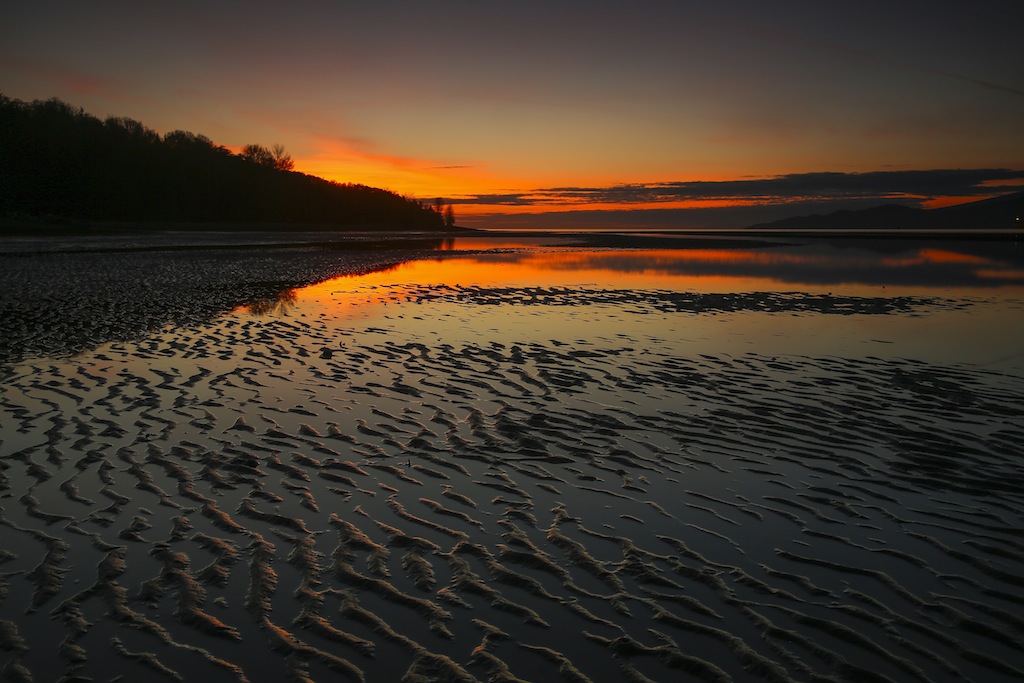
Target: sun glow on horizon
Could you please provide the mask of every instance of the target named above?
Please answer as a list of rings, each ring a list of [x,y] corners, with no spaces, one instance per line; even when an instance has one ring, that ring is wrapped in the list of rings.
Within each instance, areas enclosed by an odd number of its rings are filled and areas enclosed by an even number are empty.
[[[438,198],[453,205],[457,216],[478,221],[491,217],[528,217],[532,215],[586,211],[639,212],[655,210],[693,210],[768,207],[792,204],[798,216],[801,203],[834,201],[837,209],[848,208],[843,202],[870,197],[771,195],[676,198],[659,192],[672,184],[663,179],[632,180],[628,185],[619,178],[600,172],[581,176],[569,173],[551,173],[529,177],[502,176],[485,163],[453,163],[361,150],[355,145],[329,138],[321,138],[313,152],[295,158],[295,170],[334,182],[378,187],[412,199],[429,202]],[[913,202],[926,209],[935,209],[987,199],[1001,194],[995,193],[982,195],[945,195],[930,197],[898,193],[877,197],[877,205],[903,200]],[[740,176],[717,173],[699,174],[680,171],[671,175],[689,184],[740,183],[752,181],[771,181],[786,177],[782,172]],[[632,199],[614,199],[617,190],[637,187],[650,190],[649,196]],[[815,209],[810,213],[829,213],[829,209]]]
[[[921,202],[923,207],[929,209],[937,209],[989,199],[999,196],[998,194],[992,194],[988,195],[973,195],[965,196],[957,195],[941,196],[930,199],[926,199]]]

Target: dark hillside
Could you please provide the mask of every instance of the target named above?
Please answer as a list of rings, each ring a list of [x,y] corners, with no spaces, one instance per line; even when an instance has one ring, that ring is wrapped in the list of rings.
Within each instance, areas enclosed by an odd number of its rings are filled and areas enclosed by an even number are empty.
[[[898,230],[903,229],[986,230],[1020,228],[1024,213],[1024,191],[960,205],[928,210],[893,204],[853,211],[846,210],[823,215],[800,216],[752,226],[751,229],[793,229],[797,230],[866,229]]]
[[[345,229],[444,229],[446,220],[438,209],[388,191],[361,185],[337,183],[273,166],[273,161],[234,154],[204,136],[178,130],[162,136],[134,120],[116,117],[101,120],[59,100],[24,102],[0,96],[0,217],[26,217],[91,221],[141,222],[318,224]]]

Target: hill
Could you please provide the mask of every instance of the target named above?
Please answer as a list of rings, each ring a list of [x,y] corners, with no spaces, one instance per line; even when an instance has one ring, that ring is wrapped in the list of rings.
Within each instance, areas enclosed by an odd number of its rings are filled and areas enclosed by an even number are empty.
[[[444,229],[447,221],[439,209],[385,190],[357,184],[342,184],[289,170],[290,160],[279,147],[273,152],[255,144],[237,155],[204,136],[185,131],[173,131],[162,136],[135,120],[119,117],[98,118],[57,99],[27,103],[0,95],[0,217],[11,219],[30,217],[49,221],[156,222],[239,224],[312,224],[342,229]]]
[[[969,203],[935,209],[924,209],[892,204],[860,210],[847,210],[821,215],[800,216],[754,225],[750,229],[788,229],[799,230],[872,229],[879,230],[924,229],[983,230],[1020,228],[1024,213],[1024,191]]]

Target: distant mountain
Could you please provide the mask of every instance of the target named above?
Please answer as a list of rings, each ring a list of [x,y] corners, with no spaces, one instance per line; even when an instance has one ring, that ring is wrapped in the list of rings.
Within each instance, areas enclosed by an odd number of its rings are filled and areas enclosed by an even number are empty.
[[[792,217],[768,223],[753,225],[750,229],[832,230],[840,229],[864,230],[939,229],[956,229],[971,230],[1024,228],[1024,191],[988,199],[936,209],[924,209],[892,204],[860,210],[845,210],[827,214]]]
[[[451,212],[382,189],[356,184],[342,184],[291,171],[291,159],[279,146],[272,151],[257,145],[249,145],[238,155],[204,136],[180,130],[161,135],[136,121],[118,116],[102,120],[57,99],[27,103],[0,95],[0,219],[33,219],[44,222],[87,222],[264,225],[315,225],[339,229],[443,229],[454,222]]]

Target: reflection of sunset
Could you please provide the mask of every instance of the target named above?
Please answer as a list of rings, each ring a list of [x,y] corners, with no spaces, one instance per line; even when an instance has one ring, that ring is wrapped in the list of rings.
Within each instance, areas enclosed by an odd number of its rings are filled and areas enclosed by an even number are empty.
[[[945,263],[978,264],[991,263],[990,259],[974,255],[929,248],[919,250],[915,256],[907,256],[895,258],[887,258],[882,261],[884,265],[897,267],[924,264],[941,264]]]
[[[332,315],[347,317],[363,317],[373,310],[402,295],[403,289],[427,286],[472,287],[599,287],[613,289],[663,289],[707,291],[747,291],[762,290],[778,284],[773,280],[754,276],[746,277],[724,274],[681,274],[667,268],[694,255],[713,253],[701,250],[672,250],[629,252],[602,252],[565,250],[528,253],[499,253],[408,262],[387,271],[360,276],[338,278],[298,290],[299,302],[329,307]],[[650,267],[635,269],[626,267],[614,258],[624,256],[646,260]],[[745,252],[736,251],[741,261]]]
[[[922,258],[929,262],[936,263],[986,263],[990,260],[976,255],[965,254],[936,249],[925,249],[921,251]]]
[[[441,250],[446,251],[458,250],[462,251],[483,250],[491,251],[500,250],[522,249],[537,246],[554,246],[563,245],[575,242],[574,238],[561,236],[539,236],[530,238],[511,238],[507,240],[492,237],[476,238],[461,237],[444,240]]]
[[[790,253],[773,250],[701,249],[667,250],[649,250],[642,252],[650,270],[658,270],[659,266],[692,263],[755,264],[798,264],[807,265],[824,263],[828,261],[827,257],[815,255]],[[563,257],[547,261],[557,268],[558,264],[572,264],[582,258],[587,263],[595,263],[616,261],[628,256],[630,252],[611,251],[607,252],[590,253],[583,256],[571,254],[559,255]]]
[[[288,289],[275,295],[261,297],[240,308],[253,315],[259,316],[274,315],[282,315],[287,313],[294,305],[297,299],[296,289]]]
[[[1019,269],[980,254],[947,249],[911,249],[901,256],[866,249],[784,246],[742,248],[604,249],[563,246],[571,237],[541,236],[521,239],[457,238],[435,241],[438,257],[410,261],[362,275],[342,276],[259,302],[248,311],[283,314],[320,313],[352,319],[380,315],[386,305],[431,287],[631,289],[708,293],[730,293],[787,291],[856,296],[934,295],[937,290],[956,286],[963,292],[990,292],[993,287],[1016,287],[1024,277]]]
[[[1006,269],[979,269],[974,273],[980,278],[993,279],[1006,281],[1007,280],[1015,280],[1020,282],[1024,282],[1024,270]]]
[[[763,291],[777,289],[801,269],[816,271],[828,270],[830,259],[822,254],[788,252],[779,250],[709,249],[616,250],[599,251],[568,248],[525,252],[514,251],[415,261],[384,271],[356,277],[337,278],[299,291],[300,301],[330,306],[332,316],[361,317],[395,297],[401,297],[403,289],[427,286],[470,287],[597,287],[611,289],[666,290],[709,292]],[[876,286],[848,286],[843,291],[874,292]],[[458,249],[472,249],[474,241],[457,239],[454,246]],[[832,291],[834,285],[809,287],[803,284],[802,290]]]

